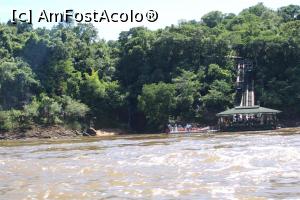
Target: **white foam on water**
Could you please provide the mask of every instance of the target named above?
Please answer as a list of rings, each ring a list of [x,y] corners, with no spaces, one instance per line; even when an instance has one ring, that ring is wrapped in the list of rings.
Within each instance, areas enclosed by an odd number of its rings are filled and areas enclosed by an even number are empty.
[[[208,188],[212,191],[210,192],[213,198],[222,198],[226,197],[227,198],[234,199],[235,188],[231,186],[219,186],[213,185],[215,186]]]
[[[154,197],[159,198],[159,196],[168,196],[177,197],[175,198],[179,197],[180,194],[179,193],[177,190],[170,190],[159,188],[155,188],[153,189],[152,190],[152,194]]]
[[[48,199],[48,198],[50,194],[50,190],[47,190],[44,195],[43,198],[44,199]]]

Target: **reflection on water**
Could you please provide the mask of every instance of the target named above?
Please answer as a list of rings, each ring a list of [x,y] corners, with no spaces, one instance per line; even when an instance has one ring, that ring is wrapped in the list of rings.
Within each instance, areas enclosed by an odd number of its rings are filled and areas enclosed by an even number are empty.
[[[90,138],[83,138],[67,140],[19,141],[0,141],[0,199],[270,199],[294,199],[300,197],[300,135],[296,134],[296,129],[283,132],[238,133],[186,135],[145,135],[123,136],[100,139]]]

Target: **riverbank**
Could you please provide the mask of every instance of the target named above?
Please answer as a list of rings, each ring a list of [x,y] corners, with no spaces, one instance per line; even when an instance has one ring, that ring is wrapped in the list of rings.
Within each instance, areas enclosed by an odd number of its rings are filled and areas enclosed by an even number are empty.
[[[73,138],[86,136],[89,137],[103,137],[121,135],[128,134],[128,131],[119,129],[100,129],[98,130],[91,128],[86,131],[74,130],[61,126],[56,126],[44,127],[38,126],[24,131],[0,132],[0,140],[10,140],[45,139],[57,139],[66,138],[64,139]],[[274,130],[271,130],[272,133],[281,134],[300,133],[300,126],[296,127],[287,127]],[[269,130],[262,131],[249,131],[241,132],[247,134],[252,133],[254,134],[271,131]]]
[[[86,132],[82,132],[84,131],[70,129],[62,126],[52,126],[48,127],[36,126],[37,127],[32,127],[31,129],[19,131],[4,132],[0,132],[0,140],[8,140],[29,139],[48,139],[53,138],[51,139],[67,138],[71,138],[85,136],[99,137],[110,136],[118,135],[126,133],[127,132],[119,129],[102,129],[100,130],[90,129]]]

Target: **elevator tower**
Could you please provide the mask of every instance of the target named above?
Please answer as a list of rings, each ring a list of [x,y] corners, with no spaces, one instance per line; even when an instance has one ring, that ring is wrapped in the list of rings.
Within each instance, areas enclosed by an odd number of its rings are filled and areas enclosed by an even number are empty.
[[[247,107],[251,107],[255,105],[254,83],[253,68],[253,63],[249,60],[240,60],[239,62],[238,60],[237,71],[236,90],[236,106]]]

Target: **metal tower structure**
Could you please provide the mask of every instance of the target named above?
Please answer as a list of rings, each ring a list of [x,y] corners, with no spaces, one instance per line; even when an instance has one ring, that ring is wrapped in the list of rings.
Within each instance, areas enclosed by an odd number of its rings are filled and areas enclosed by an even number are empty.
[[[254,83],[253,70],[253,63],[249,60],[244,59],[246,60],[239,60],[237,66],[237,71],[236,90],[236,102],[237,106],[246,107],[251,107],[255,105]]]

